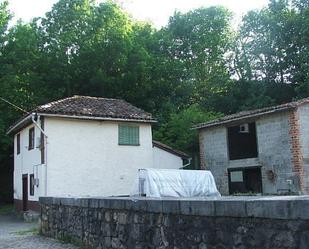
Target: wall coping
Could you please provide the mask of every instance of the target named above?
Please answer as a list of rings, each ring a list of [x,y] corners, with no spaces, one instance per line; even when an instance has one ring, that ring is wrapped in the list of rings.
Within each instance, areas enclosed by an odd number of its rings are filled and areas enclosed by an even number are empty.
[[[59,197],[40,197],[39,201],[41,205],[51,205],[74,206],[89,208],[100,208],[122,210],[142,212],[157,213],[180,215],[204,216],[215,217],[231,217],[254,218],[279,219],[292,220],[309,220],[309,195],[307,196],[265,196],[249,197],[241,196],[237,197],[233,196],[214,198],[152,198],[140,197],[136,198],[130,197],[93,197],[89,198]]]

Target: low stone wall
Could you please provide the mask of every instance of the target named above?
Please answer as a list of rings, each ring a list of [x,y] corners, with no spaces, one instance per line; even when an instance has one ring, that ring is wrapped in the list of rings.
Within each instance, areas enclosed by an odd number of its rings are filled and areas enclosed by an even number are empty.
[[[229,197],[217,199],[200,200],[184,199],[179,200],[173,199],[145,199],[113,198],[91,199],[57,198],[44,197],[40,199],[41,209],[41,233],[46,236],[82,243],[85,248],[120,249],[150,249],[154,248],[163,249],[252,249],[309,249],[309,197],[263,197],[259,198],[239,197]]]

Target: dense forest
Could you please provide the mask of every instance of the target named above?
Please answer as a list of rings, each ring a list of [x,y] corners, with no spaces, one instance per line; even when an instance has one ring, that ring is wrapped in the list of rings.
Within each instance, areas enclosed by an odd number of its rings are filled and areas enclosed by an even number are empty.
[[[29,110],[38,105],[61,98],[74,95],[84,95],[121,98],[153,114],[159,122],[154,128],[154,138],[193,155],[198,152],[196,132],[189,128],[194,124],[210,120],[223,115],[245,110],[283,103],[295,99],[309,96],[309,0],[271,0],[266,8],[247,12],[237,30],[232,24],[233,13],[220,6],[196,9],[186,13],[175,12],[165,27],[156,30],[151,24],[136,21],[111,0],[97,5],[94,0],[61,0],[43,17],[36,18],[29,23],[19,22],[11,24],[12,15],[7,2],[0,3],[0,97],[16,104],[24,109]],[[6,129],[23,113],[0,100],[0,168],[9,167],[12,150],[12,138],[6,135]]]

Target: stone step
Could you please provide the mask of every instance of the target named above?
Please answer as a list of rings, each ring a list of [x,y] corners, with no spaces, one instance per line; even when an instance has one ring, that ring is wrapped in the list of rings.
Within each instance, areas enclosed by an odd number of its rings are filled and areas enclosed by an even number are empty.
[[[37,222],[39,220],[40,214],[37,212],[29,210],[30,211],[27,211],[23,212],[23,219],[27,222]]]

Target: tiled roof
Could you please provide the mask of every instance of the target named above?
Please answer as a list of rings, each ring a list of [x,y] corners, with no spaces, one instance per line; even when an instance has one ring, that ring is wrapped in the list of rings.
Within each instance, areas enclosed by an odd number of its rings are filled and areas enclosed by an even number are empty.
[[[99,117],[119,119],[141,120],[146,121],[155,121],[150,113],[148,113],[139,108],[138,108],[123,100],[119,99],[103,98],[84,96],[75,96],[71,97],[52,102],[38,107],[33,111],[39,113],[53,114],[57,114],[73,116],[80,116]]]
[[[61,117],[62,116],[75,118],[90,119],[96,118],[101,119],[116,120],[120,120],[142,122],[156,122],[152,115],[139,108],[138,108],[123,100],[119,99],[104,98],[84,96],[75,96],[71,97],[52,102],[39,106],[30,112],[19,120],[9,128],[8,133],[11,133],[17,129],[19,130],[27,123],[22,121],[30,118],[31,113],[35,113],[39,114],[43,116],[53,115]]]
[[[296,108],[300,105],[307,103],[309,103],[309,98],[305,98],[300,100],[283,104],[264,108],[246,111],[241,112],[230,115],[211,121],[205,123],[201,123],[194,126],[193,129],[202,129],[211,127],[216,126],[218,126],[249,118],[259,117],[260,116],[273,113],[290,110]]]
[[[180,157],[184,159],[188,159],[190,157],[187,154],[181,151],[174,149],[171,147],[167,145],[160,142],[156,141],[153,140],[153,146],[159,148],[175,155]]]

